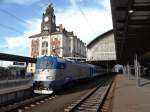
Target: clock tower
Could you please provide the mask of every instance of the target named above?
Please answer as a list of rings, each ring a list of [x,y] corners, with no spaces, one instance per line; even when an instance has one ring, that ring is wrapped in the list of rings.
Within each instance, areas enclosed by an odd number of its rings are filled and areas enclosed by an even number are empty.
[[[44,15],[43,16],[41,26],[41,32],[46,32],[51,33],[55,32],[56,28],[55,19],[54,10],[52,4],[51,4],[46,8],[46,12],[42,14]]]

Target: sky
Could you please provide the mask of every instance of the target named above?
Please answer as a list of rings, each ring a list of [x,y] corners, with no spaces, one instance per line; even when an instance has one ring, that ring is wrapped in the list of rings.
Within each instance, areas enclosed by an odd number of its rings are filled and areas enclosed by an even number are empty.
[[[57,0],[0,0],[0,53],[6,53],[25,56],[29,56],[28,45],[28,37],[35,34],[40,33],[40,29],[42,14],[45,10],[49,3],[53,3],[54,8],[56,17],[56,25],[63,24],[63,28],[64,27],[69,31],[73,31],[75,35],[87,44],[99,35],[107,31],[112,29],[112,21],[110,5],[110,0]]]

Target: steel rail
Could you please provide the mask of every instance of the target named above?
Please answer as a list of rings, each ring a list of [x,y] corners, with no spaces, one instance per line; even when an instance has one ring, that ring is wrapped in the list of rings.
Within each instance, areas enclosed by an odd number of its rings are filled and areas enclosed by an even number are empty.
[[[3,107],[0,108],[0,112],[10,112],[14,110],[19,110],[17,109],[23,110],[24,107],[25,109],[25,107],[30,105],[33,106],[31,105],[37,102],[41,102],[45,99],[52,99],[52,98],[56,96],[54,95],[38,95],[40,96],[36,96],[32,98],[22,101],[15,103],[14,104]]]
[[[73,103],[65,109],[63,110],[66,112],[98,112],[100,109],[104,101],[104,100],[106,97],[113,81],[113,78],[108,79],[106,81],[106,79],[102,82],[96,87],[94,88],[85,95],[78,100]]]

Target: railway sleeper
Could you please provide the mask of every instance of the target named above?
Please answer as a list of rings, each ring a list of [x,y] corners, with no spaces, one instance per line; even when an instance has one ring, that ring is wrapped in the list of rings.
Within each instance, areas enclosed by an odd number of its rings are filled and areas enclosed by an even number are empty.
[[[89,108],[87,109],[91,108],[89,109],[94,108],[98,108],[100,106],[92,105],[82,105],[79,107],[77,108]]]
[[[79,110],[84,111],[82,110],[87,111],[93,112],[91,111],[96,112],[98,110],[95,108],[87,108],[77,107],[79,108],[75,109],[75,111],[76,112],[76,111],[77,110],[81,111]]]
[[[99,103],[90,103],[92,104],[88,103],[84,103],[80,105],[83,106],[88,106],[86,105],[91,106],[99,106]]]
[[[72,103],[71,106],[75,106],[76,104],[77,103]]]
[[[101,84],[101,87],[100,85],[98,90],[97,88],[95,91],[96,92],[92,94],[92,91],[86,95],[76,102],[77,104],[80,103],[77,108],[72,107],[73,110],[71,111],[76,112],[94,112],[98,111],[99,107],[102,102],[105,92],[109,86],[109,85],[111,81],[110,79],[109,81],[108,81],[105,83]],[[89,95],[91,96],[88,96]],[[81,101],[83,102],[80,102]]]
[[[99,97],[87,99],[87,101],[98,101],[98,98],[99,100],[101,96],[99,96]]]
[[[90,96],[88,99],[95,99],[99,98],[102,94],[102,92],[100,93],[99,94]]]
[[[87,111],[83,110],[76,110],[73,112],[91,112],[93,111],[85,110]],[[93,112],[95,112],[94,110]]]
[[[93,103],[89,103],[85,102],[87,103],[83,103],[80,105],[98,105],[100,103],[97,102]]]
[[[87,100],[89,101],[82,102],[85,103],[91,103],[89,104],[94,103],[92,104],[98,103],[98,99],[96,102],[96,100],[94,101]]]
[[[100,90],[92,94],[89,98],[92,97],[99,97],[102,93],[103,95],[103,90],[104,92],[106,88],[105,86],[105,89]]]

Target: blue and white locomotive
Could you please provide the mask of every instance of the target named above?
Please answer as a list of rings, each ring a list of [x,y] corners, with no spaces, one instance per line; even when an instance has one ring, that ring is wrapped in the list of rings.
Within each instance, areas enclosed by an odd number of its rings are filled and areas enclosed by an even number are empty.
[[[76,80],[87,78],[94,77],[98,75],[101,75],[105,73],[105,69],[103,69],[99,67],[97,68],[96,66],[89,64],[82,63],[78,62],[65,60],[57,57],[48,56],[44,56],[40,58],[37,58],[36,67],[36,71],[34,76],[33,83],[34,93],[45,94],[50,94],[55,90],[60,89],[64,87],[70,83]]]

